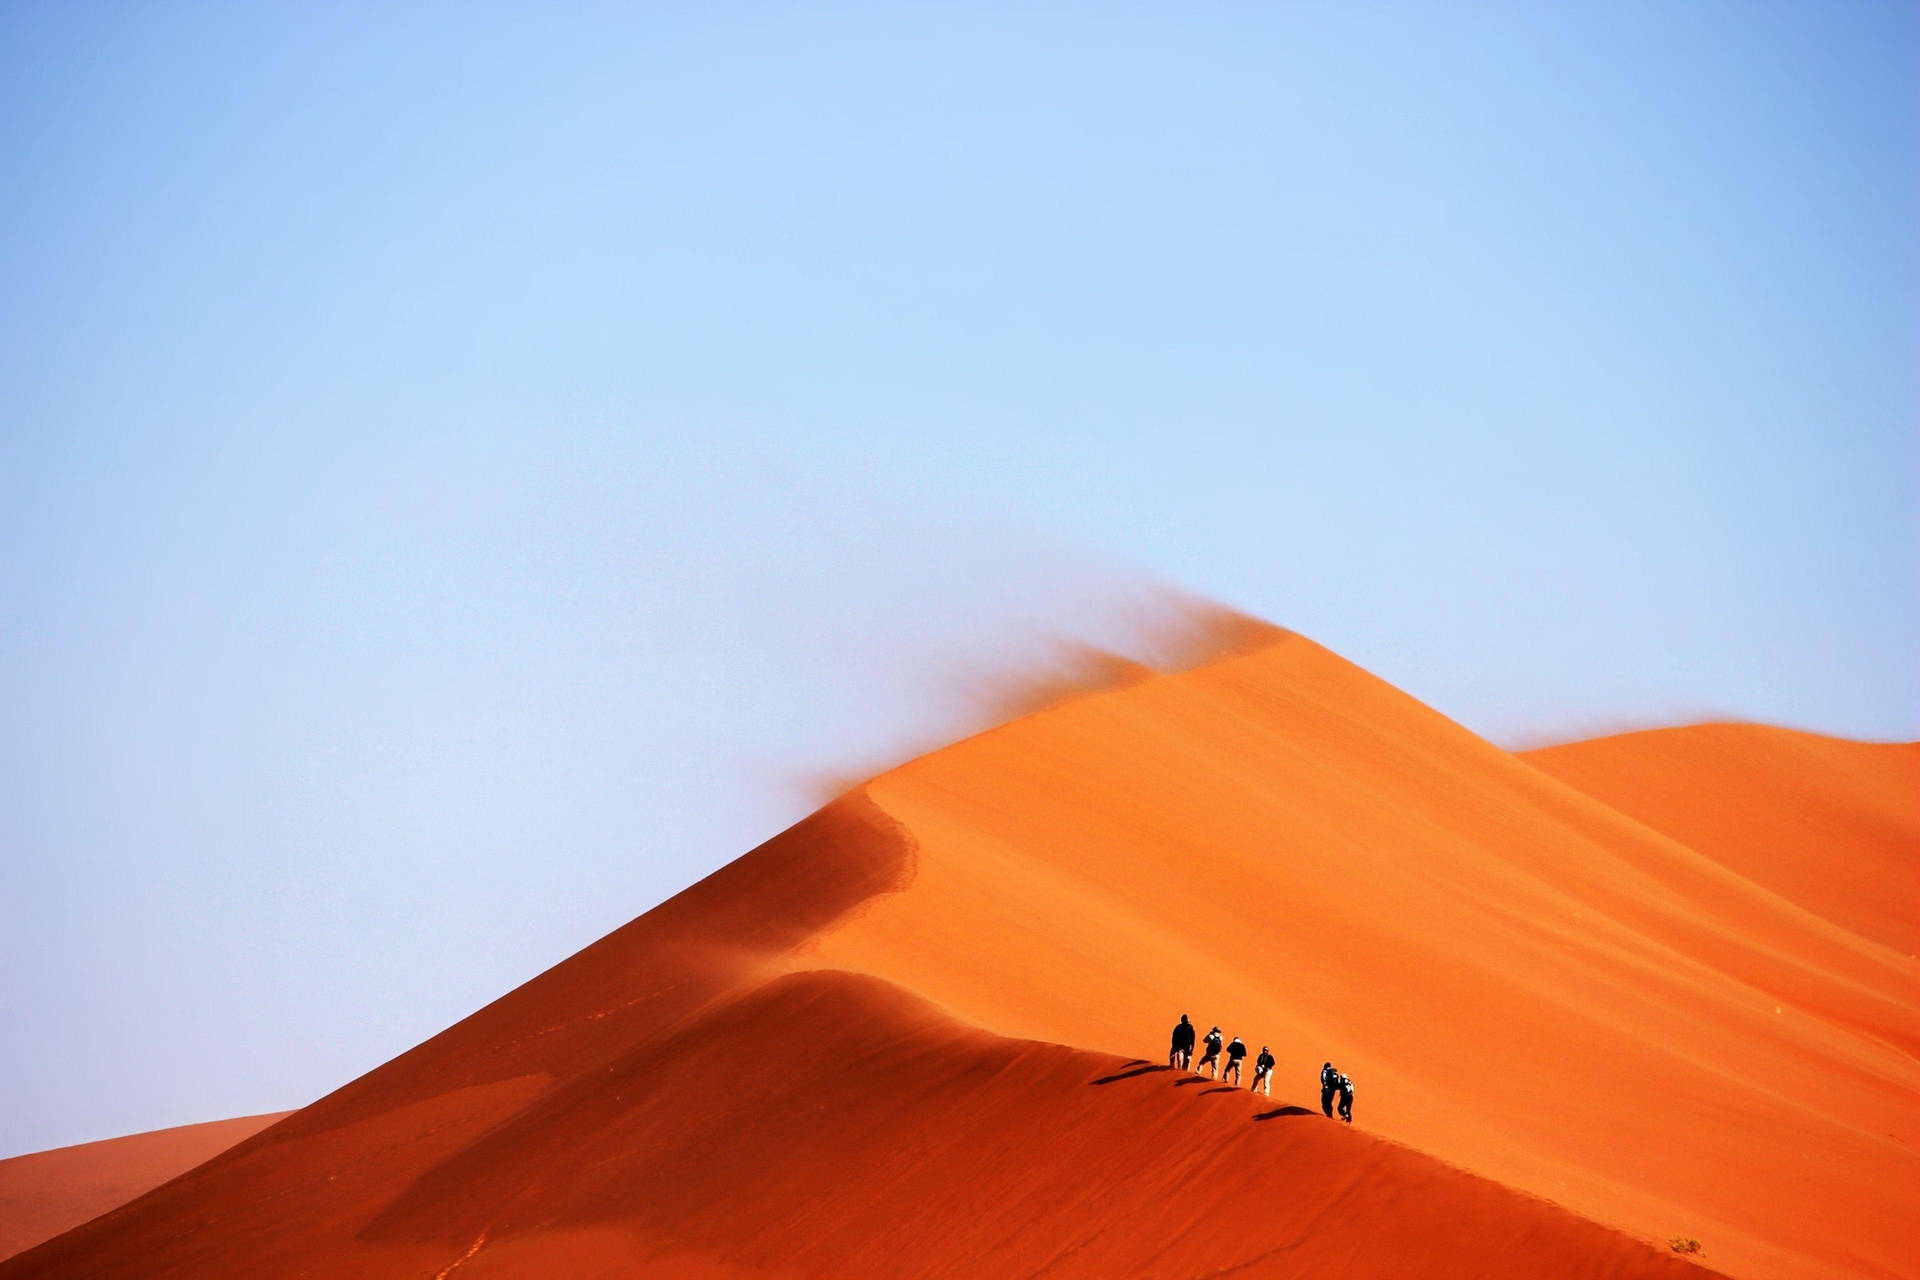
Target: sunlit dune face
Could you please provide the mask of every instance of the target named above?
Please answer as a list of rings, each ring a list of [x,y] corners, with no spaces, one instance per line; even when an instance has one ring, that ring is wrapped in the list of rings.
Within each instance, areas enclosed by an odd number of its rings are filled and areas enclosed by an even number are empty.
[[[152,1276],[894,1276],[1197,1274],[1510,1277],[1687,1274],[1668,1239],[1700,1240],[1699,1262],[1735,1277],[1905,1275],[1917,1250],[1915,961],[1872,935],[1911,916],[1912,901],[1865,871],[1796,900],[1787,853],[1729,853],[1799,793],[1743,784],[1682,752],[1659,757],[1666,774],[1704,767],[1699,814],[1738,802],[1739,821],[1612,803],[1601,793],[1633,777],[1637,747],[1615,743],[1581,789],[1579,752],[1530,760],[1500,750],[1301,637],[1269,630],[1194,668],[1080,690],[1007,724],[891,770],[477,1014],[196,1172],[1,1269],[0,1279],[133,1273]],[[1739,774],[1815,779],[1818,760],[1853,781],[1829,787],[1826,856],[1890,860],[1920,827],[1914,796],[1898,794],[1911,748],[1868,749],[1872,762],[1740,730]],[[1165,1064],[1168,1032],[1182,1011],[1276,1057],[1271,1099]],[[1318,1114],[1321,1063],[1355,1081],[1353,1128]]]

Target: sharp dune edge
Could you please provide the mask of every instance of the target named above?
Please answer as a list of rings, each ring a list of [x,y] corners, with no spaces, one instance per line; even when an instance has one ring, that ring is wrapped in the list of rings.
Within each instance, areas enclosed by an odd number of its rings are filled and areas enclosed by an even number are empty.
[[[1920,753],[1747,727],[1713,726],[1510,755],[1303,638],[1269,630],[1241,651],[1189,671],[1076,697],[892,770],[421,1046],[130,1204],[2,1264],[0,1277],[526,1277],[1133,1276],[1574,1277],[1706,1274],[1657,1245],[1665,1236],[1698,1236],[1707,1266],[1737,1277],[1911,1276],[1920,1250],[1914,852],[1920,847]],[[1156,1068],[1180,1011],[1272,1047],[1281,1064],[1272,1101]],[[1358,1081],[1354,1130],[1318,1117],[1315,1075],[1329,1057]]]
[[[0,1259],[4,1259],[115,1208],[194,1167],[288,1114],[274,1113],[177,1127],[83,1144],[0,1160]]]
[[[1633,733],[1527,752],[1528,762],[1677,840],[1725,867],[1846,929],[1909,957],[1920,951],[1920,852],[1914,817],[1920,791],[1920,746],[1862,743],[1758,725],[1708,724]]]

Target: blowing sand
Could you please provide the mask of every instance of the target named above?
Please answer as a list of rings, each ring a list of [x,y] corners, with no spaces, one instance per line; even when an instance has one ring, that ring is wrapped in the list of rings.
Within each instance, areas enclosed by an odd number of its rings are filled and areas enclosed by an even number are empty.
[[[1698,1273],[1661,1242],[1697,1236],[1706,1266],[1741,1277],[1914,1276],[1920,1241],[1914,853],[1920,846],[1920,753],[1736,726],[1620,738],[1517,756],[1500,750],[1305,639],[1272,630],[1206,666],[1076,697],[892,770],[446,1032],[132,1204],[0,1266],[0,1276],[694,1276],[1618,1276]],[[1157,1067],[1178,1013],[1271,1047],[1280,1062],[1272,1101]],[[1317,1071],[1329,1057],[1359,1084],[1352,1130],[1317,1115]]]

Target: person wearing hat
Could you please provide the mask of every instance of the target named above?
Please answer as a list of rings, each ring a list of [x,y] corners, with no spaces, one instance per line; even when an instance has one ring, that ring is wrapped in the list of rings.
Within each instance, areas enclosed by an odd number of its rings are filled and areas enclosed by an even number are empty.
[[[1227,1063],[1221,1074],[1223,1082],[1231,1072],[1234,1085],[1241,1083],[1241,1065],[1248,1049],[1237,1034],[1226,1047]]]
[[[1204,1069],[1210,1078],[1214,1076],[1219,1065],[1219,1057],[1223,1041],[1222,1033],[1216,1024],[1204,1039],[1205,1050],[1198,1069]]]

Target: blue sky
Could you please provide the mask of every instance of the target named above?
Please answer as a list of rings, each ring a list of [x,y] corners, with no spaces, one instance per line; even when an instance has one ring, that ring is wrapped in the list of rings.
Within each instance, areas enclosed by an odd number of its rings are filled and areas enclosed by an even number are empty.
[[[983,686],[1046,661],[1050,636],[1113,638],[1163,581],[1303,630],[1503,743],[1705,716],[1747,717],[1872,738],[1916,735],[1916,131],[1915,12],[1905,5],[424,6],[20,4],[0,10],[0,1023],[0,1153],[305,1102],[436,1030],[800,816],[821,784],[978,725]]]

